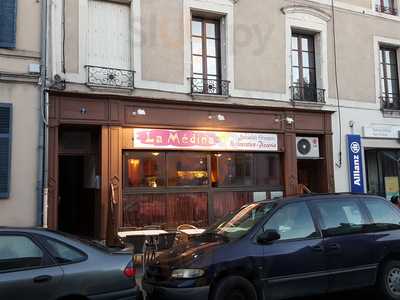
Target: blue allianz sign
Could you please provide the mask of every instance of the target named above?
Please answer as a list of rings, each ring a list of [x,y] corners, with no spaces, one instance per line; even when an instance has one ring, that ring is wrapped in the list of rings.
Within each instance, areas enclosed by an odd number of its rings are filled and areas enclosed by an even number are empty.
[[[364,193],[363,167],[362,151],[361,142],[361,135],[347,135],[347,145],[349,160],[350,181],[351,191],[353,193]]]

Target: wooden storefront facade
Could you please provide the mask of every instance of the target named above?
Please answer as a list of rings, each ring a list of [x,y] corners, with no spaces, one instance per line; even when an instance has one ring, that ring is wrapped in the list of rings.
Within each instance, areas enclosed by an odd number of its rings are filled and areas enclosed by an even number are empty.
[[[130,212],[124,207],[124,203],[130,201],[150,201],[148,194],[154,195],[151,201],[164,195],[175,194],[184,191],[176,187],[150,191],[145,188],[129,188],[125,177],[129,176],[126,165],[132,155],[137,155],[133,143],[133,129],[138,128],[255,133],[273,134],[277,136],[278,146],[274,154],[278,158],[280,181],[273,187],[255,186],[251,189],[245,186],[241,187],[224,188],[212,187],[211,179],[202,187],[187,188],[184,193],[193,195],[199,192],[199,203],[204,203],[208,223],[214,221],[210,199],[215,198],[218,192],[224,192],[225,196],[242,190],[253,193],[266,190],[269,192],[282,190],[286,196],[295,195],[299,192],[299,183],[303,183],[308,174],[316,180],[305,180],[312,185],[315,192],[334,192],[332,143],[331,112],[263,107],[249,107],[218,104],[192,103],[150,99],[63,93],[50,93],[48,201],[48,223],[50,228],[86,235],[111,242],[116,236],[117,231],[136,222],[125,215]],[[320,159],[300,162],[297,158],[296,140],[298,136],[319,137]],[[205,162],[210,166],[212,158],[217,155],[215,151],[203,151]],[[175,154],[155,149],[153,153],[167,160]],[[179,206],[187,200],[178,201],[171,195],[173,204]],[[75,208],[71,207],[67,199],[76,199]],[[76,225],[84,228],[83,232],[75,232]],[[79,195],[73,192],[74,187],[80,190]],[[228,202],[221,202],[220,208],[226,206]],[[249,153],[250,158],[258,155]],[[211,170],[205,169],[212,177]],[[147,153],[142,151],[138,157]]]

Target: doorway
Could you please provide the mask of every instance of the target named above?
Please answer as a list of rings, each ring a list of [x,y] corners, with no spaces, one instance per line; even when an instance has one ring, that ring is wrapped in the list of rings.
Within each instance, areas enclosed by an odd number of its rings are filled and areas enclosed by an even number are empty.
[[[61,128],[59,144],[58,185],[58,221],[57,228],[61,231],[83,237],[94,239],[99,237],[100,233],[100,213],[101,209],[100,200],[100,170],[99,155],[100,151],[99,146],[99,129],[95,127],[76,127],[69,126]]]
[[[85,156],[60,156],[59,163],[59,206],[58,210],[59,214],[59,230],[65,232],[80,236],[90,237],[94,237],[94,222],[95,200],[95,194],[93,190],[84,187],[84,168]]]
[[[303,193],[320,193],[327,192],[323,187],[324,180],[323,176],[328,176],[323,173],[324,160],[320,159],[298,159],[298,181]]]

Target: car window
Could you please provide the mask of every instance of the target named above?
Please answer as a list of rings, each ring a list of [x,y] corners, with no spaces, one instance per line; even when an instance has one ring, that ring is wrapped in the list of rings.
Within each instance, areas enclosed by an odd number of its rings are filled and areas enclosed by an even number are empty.
[[[55,260],[59,263],[72,263],[79,262],[85,259],[86,255],[80,251],[62,242],[52,239],[45,239],[47,243],[49,249],[48,249],[51,254]]]
[[[319,212],[320,222],[321,228],[327,236],[346,234],[361,232],[366,222],[363,215],[359,205],[356,200],[349,199],[341,200],[335,199],[317,202],[316,201],[316,206]]]
[[[393,207],[388,203],[385,202],[385,200],[373,199],[366,199],[362,202],[364,202],[372,218],[373,224],[376,229],[380,230],[400,229],[400,214],[395,207]]]
[[[35,267],[41,266],[44,259],[44,255],[41,249],[29,238],[25,236],[11,235],[0,235],[0,271],[20,269],[30,268]]]
[[[308,207],[305,202],[300,202],[287,205],[277,211],[266,223],[263,228],[265,232],[265,230],[276,230],[281,236],[280,240],[301,239],[318,237],[319,235],[316,231],[311,214]]]

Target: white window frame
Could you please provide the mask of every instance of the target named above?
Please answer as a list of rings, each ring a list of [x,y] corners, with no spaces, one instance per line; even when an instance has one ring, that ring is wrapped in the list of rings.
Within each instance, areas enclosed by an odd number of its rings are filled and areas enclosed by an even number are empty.
[[[325,98],[327,103],[329,93],[328,66],[328,46],[327,42],[328,30],[328,21],[331,19],[329,15],[321,11],[312,8],[301,6],[291,6],[283,9],[286,19],[286,81],[287,85],[286,92],[286,97],[289,101],[291,98],[290,86],[292,85],[292,47],[291,43],[292,37],[292,32],[297,31],[305,31],[315,35],[314,45],[315,49],[316,79],[317,88],[321,89],[325,89]]]

